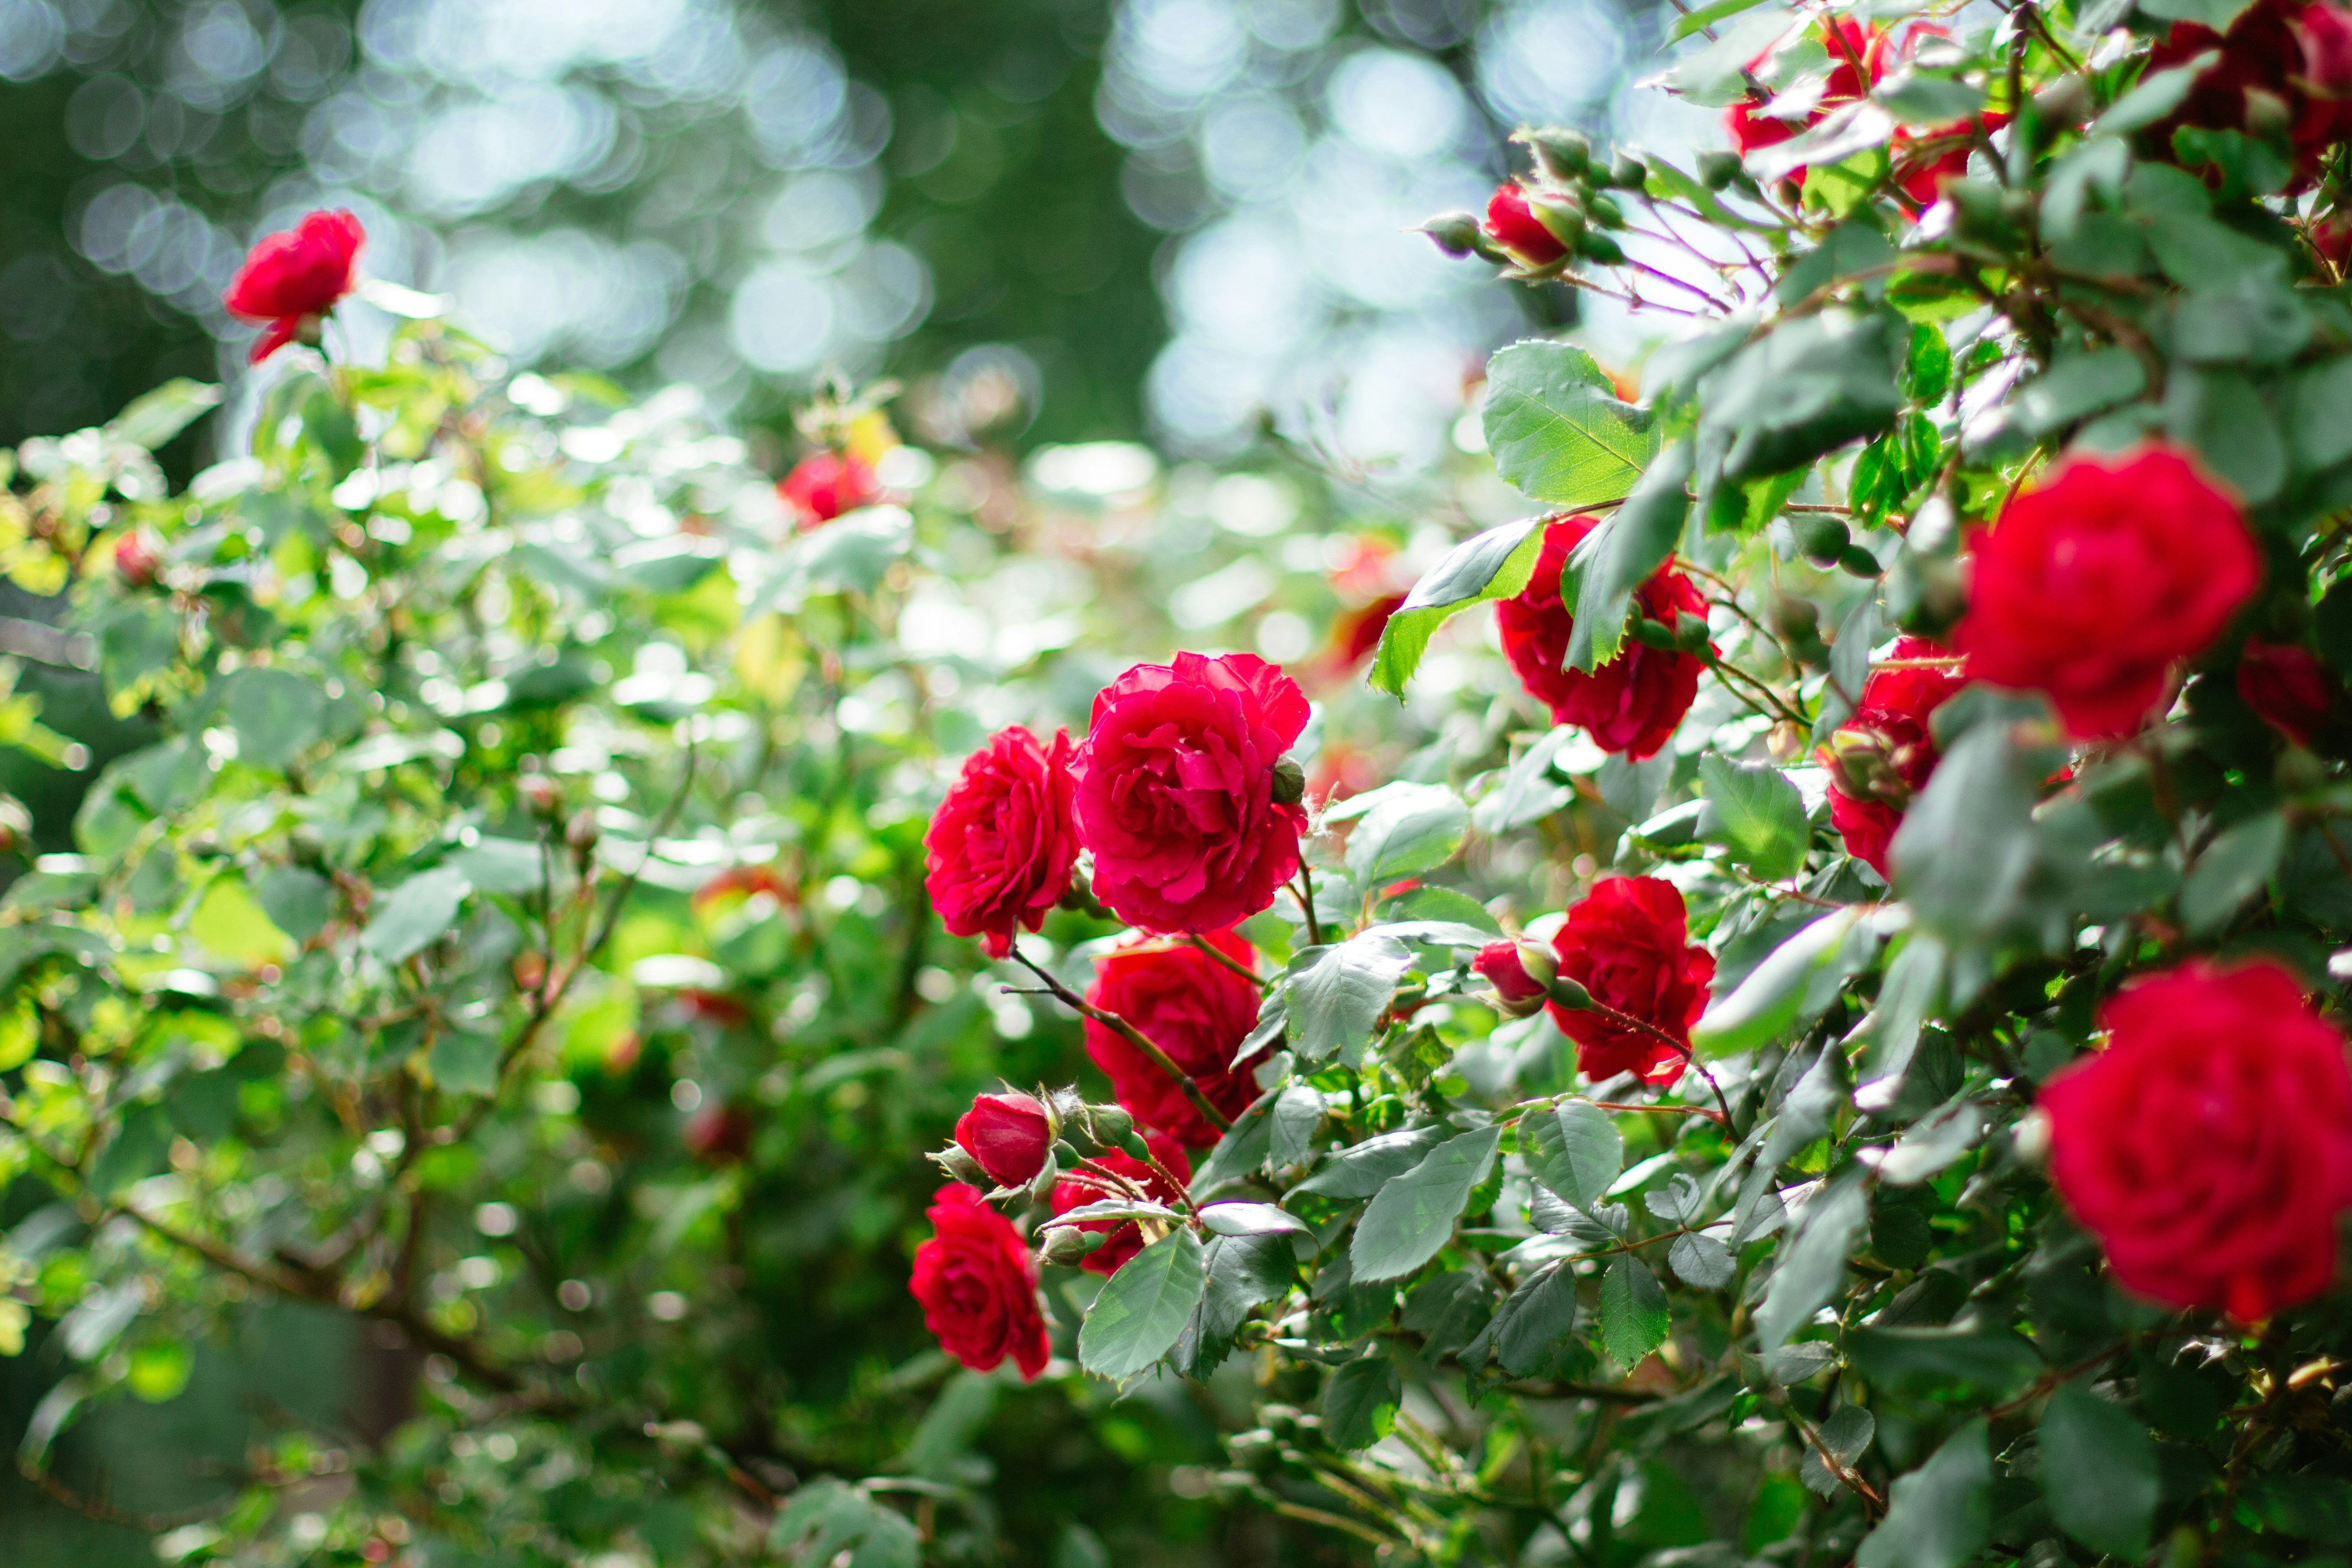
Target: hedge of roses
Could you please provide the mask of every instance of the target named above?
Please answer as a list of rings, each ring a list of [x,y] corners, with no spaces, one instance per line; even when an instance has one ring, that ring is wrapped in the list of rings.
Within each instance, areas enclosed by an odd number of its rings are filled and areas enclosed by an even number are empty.
[[[1160,1551],[1147,1503],[1014,1525],[1021,1484],[1114,1466],[985,1435],[1023,1414],[1075,1433],[1122,1410],[1191,1411],[1216,1430],[1152,1492],[1282,1525],[1278,1550],[1401,1561],[1606,1563],[2326,1563],[2352,1543],[2339,1232],[2352,1200],[2352,865],[2342,681],[2352,670],[2352,299],[2345,283],[2352,16],[2328,0],[2110,3],[1985,16],[1707,7],[1659,85],[1723,115],[1732,152],[1677,162],[1544,126],[1486,209],[1428,226],[1462,264],[1581,290],[1672,329],[1638,368],[1544,340],[1497,352],[1477,395],[1484,449],[1418,503],[1486,526],[1385,527],[1294,470],[1334,575],[1179,631],[1150,606],[1173,573],[1140,561],[1114,613],[1046,647],[985,615],[984,570],[1055,546],[972,500],[990,470],[908,454],[866,402],[823,403],[809,451],[772,488],[734,444],[628,409],[569,418],[589,390],[516,378],[429,320],[398,333],[389,363],[281,371],[245,462],[166,497],[143,451],[201,407],[185,388],[23,457],[26,551],[61,558],[109,690],[160,738],[105,768],[72,831],[8,893],[8,1297],[76,1362],[22,1450],[27,1472],[89,1503],[53,1462],[76,1414],[116,1393],[166,1399],[186,1343],[259,1294],[330,1305],[418,1354],[429,1406],[370,1455],[335,1508],[287,1520],[299,1447],[165,1541],[168,1554],[460,1563],[497,1551],[866,1564]],[[357,230],[322,214],[258,248],[231,302],[292,356],[353,288]],[[1310,608],[1327,641],[1272,656]],[[1137,526],[1097,496],[1091,541]],[[1528,504],[1484,516],[1496,472]]]

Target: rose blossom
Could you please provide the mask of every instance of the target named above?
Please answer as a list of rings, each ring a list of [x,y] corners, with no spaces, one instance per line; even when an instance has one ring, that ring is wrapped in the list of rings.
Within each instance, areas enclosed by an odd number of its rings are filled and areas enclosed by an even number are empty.
[[[1689,1029],[1705,1009],[1716,963],[1711,953],[1687,942],[1686,910],[1682,892],[1664,879],[1618,876],[1600,882],[1570,910],[1553,940],[1560,978],[1582,984],[1595,1002],[1649,1025],[1685,1046],[1678,1051],[1652,1033],[1614,1021],[1591,1009],[1570,1009],[1555,1002],[1549,1007],[1554,1023],[1579,1045],[1578,1068],[1595,1082],[1628,1070],[1656,1087],[1673,1083],[1687,1063]]]
[[[1629,638],[1618,656],[1591,673],[1564,668],[1574,616],[1560,596],[1561,574],[1573,548],[1598,524],[1593,517],[1575,516],[1549,522],[1530,582],[1520,594],[1497,605],[1498,625],[1507,658],[1528,694],[1550,709],[1555,723],[1582,726],[1600,748],[1639,761],[1656,753],[1672,735],[1695,699],[1705,661],[1694,654],[1650,647]],[[1673,627],[1682,612],[1705,617],[1706,604],[1685,575],[1664,564],[1640,588],[1635,596],[1640,614]]]
[[[2135,731],[2168,696],[2175,663],[2208,647],[2260,583],[2261,559],[2238,504],[2174,448],[2153,445],[2116,458],[2077,457],[2067,460],[2049,481],[2011,498],[1990,531],[1976,531],[1969,607],[1953,634],[1972,678],[2048,694],[2072,736],[2087,740],[2122,737]]]
[[[2154,75],[2212,50],[2221,57],[2204,70],[2173,115],[2145,132],[2148,145],[2171,157],[2173,132],[2183,126],[2240,131],[2261,140],[2274,140],[2272,119],[2284,111],[2284,134],[2294,156],[2292,192],[2317,177],[2326,149],[2352,135],[2352,104],[2342,96],[2352,84],[2352,16],[2325,0],[2261,0],[2238,16],[2225,35],[2195,22],[2177,21],[2151,51],[2144,75]]]
[[[1939,757],[1928,723],[1934,710],[1968,683],[1958,668],[1879,668],[1866,679],[1857,710],[1819,754],[1830,775],[1829,802],[1832,821],[1852,854],[1891,880],[1887,851],[1909,799],[1924,787]],[[1943,657],[1947,651],[1928,639],[1907,636],[1895,642],[1893,659],[1919,660]]]
[[[1112,1274],[1146,1245],[1139,1226],[1131,1221],[1095,1220],[1077,1222],[1074,1228],[1092,1232],[1109,1232],[1109,1239],[1078,1263],[1081,1268],[1106,1275]],[[1093,1156],[1093,1162],[1142,1186],[1154,1200],[1172,1206],[1186,1196],[1181,1186],[1172,1185],[1144,1162],[1115,1150]],[[1095,1179],[1073,1173],[1056,1184],[1052,1194],[1052,1208],[1056,1216],[1085,1205],[1130,1195],[1109,1190]],[[1185,1152],[1165,1134],[1147,1133],[1146,1142],[1155,1157],[1181,1182],[1189,1181],[1192,1172]]]
[[[2242,697],[2258,715],[2298,744],[2308,748],[2329,717],[2335,693],[2335,683],[2317,658],[2303,646],[2273,644],[2250,637],[2242,648],[2237,674],[2237,688]]]
[[[1263,910],[1297,867],[1303,809],[1276,799],[1276,766],[1304,729],[1309,708],[1298,687],[1276,667],[1246,653],[1213,658],[1179,652],[1171,665],[1138,665],[1097,695],[1081,760],[1076,810],[1080,839],[1094,853],[1094,895],[1124,921],[1149,932],[1201,934],[1220,931]]]
[[[222,297],[230,314],[249,321],[269,323],[249,353],[250,363],[259,363],[294,339],[351,291],[356,283],[357,259],[366,237],[360,220],[348,210],[310,212],[293,230],[267,235],[254,246]]]
[[[1034,1179],[1046,1162],[1055,1134],[1044,1106],[1032,1096],[1017,1092],[979,1095],[955,1125],[953,1139],[1001,1187],[1021,1187]]]
[[[1025,1380],[1036,1377],[1050,1358],[1045,1326],[1038,1303],[1036,1266],[1015,1227],[966,1184],[951,1183],[940,1188],[927,1214],[936,1234],[916,1248],[910,1289],[924,1309],[926,1325],[952,1357],[973,1371],[991,1371],[1010,1355]]]
[[[1073,817],[1076,784],[1072,770],[1074,748],[1066,731],[1056,733],[1050,751],[1025,727],[1014,724],[998,732],[967,762],[938,809],[925,837],[928,894],[950,934],[981,938],[992,957],[1006,957],[1018,930],[1039,931],[1046,913],[1068,889],[1079,847]]]
[[[1867,92],[1865,68],[1880,47],[1882,32],[1851,17],[1832,21],[1824,42],[1836,63],[1829,72],[1822,99],[1801,122],[1762,114],[1763,103],[1745,99],[1725,111],[1725,126],[1735,149],[1743,158],[1759,149],[1783,142],[1828,118],[1833,111],[1862,98]],[[1751,72],[1762,68],[1771,51],[1768,50],[1748,63]],[[1874,82],[1876,72],[1871,70],[1866,79]]]
[[[1487,205],[1485,230],[1496,243],[1529,267],[1544,267],[1567,256],[1569,247],[1534,213],[1523,187],[1514,180],[1496,187]]]
[[[877,502],[884,494],[872,467],[854,455],[824,449],[802,459],[778,484],[779,494],[794,510],[800,531],[806,531],[849,511]]]
[[[1247,1064],[1233,1066],[1234,1052],[1256,1024],[1261,996],[1255,984],[1189,943],[1146,940],[1115,950],[1099,960],[1087,1001],[1123,1018],[1162,1050],[1228,1119],[1240,1114],[1258,1093]],[[1167,1073],[1120,1034],[1090,1019],[1085,1026],[1087,1053],[1111,1080],[1115,1097],[1143,1127],[1162,1131],[1187,1147],[1209,1147],[1221,1136]],[[1255,964],[1255,950],[1229,930],[1205,939],[1245,967]]]
[[[2053,1077],[2038,1100],[2049,1120],[2052,1180],[2075,1216],[2103,1241],[2116,1279],[2133,1292],[2177,1307],[2219,1307],[2242,1322],[2252,1322],[2325,1290],[2335,1274],[2336,1218],[2352,1202],[2352,1079],[2340,1031],[2310,1009],[2294,975],[2267,959],[2229,969],[2200,960],[2126,985],[2100,1009],[2108,1047]]]

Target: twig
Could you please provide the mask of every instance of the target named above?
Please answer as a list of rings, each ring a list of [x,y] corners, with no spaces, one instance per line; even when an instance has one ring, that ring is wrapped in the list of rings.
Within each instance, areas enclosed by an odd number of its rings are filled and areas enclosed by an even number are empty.
[[[1190,944],[1235,973],[1248,980],[1255,986],[1262,987],[1266,983],[1251,969],[1200,935],[1194,934],[1188,938]]]
[[[1089,1004],[1021,952],[1016,941],[1009,955],[1045,984],[1047,993],[1075,1012],[1118,1033],[1142,1052],[1176,1083],[1204,1118],[1221,1132],[1231,1129],[1231,1120],[1218,1110],[1189,1075],[1160,1047],[1127,1019]]]
[[[1791,1406],[1786,1414],[1832,1475],[1864,1497],[1875,1511],[1883,1512],[1885,1506],[1884,1498],[1863,1478],[1830,1450],[1814,1427]]]
[[[1318,920],[1315,910],[1311,872],[1302,858],[1299,867],[1299,875],[1302,889],[1293,895],[1298,898],[1304,917],[1310,946],[1321,945],[1322,938]]]

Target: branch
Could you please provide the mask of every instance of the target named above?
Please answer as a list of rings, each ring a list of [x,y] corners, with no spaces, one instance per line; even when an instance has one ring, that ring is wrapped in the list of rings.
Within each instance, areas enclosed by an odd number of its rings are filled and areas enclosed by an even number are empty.
[[[1080,1015],[1116,1032],[1139,1050],[1175,1082],[1200,1112],[1221,1132],[1230,1129],[1232,1120],[1220,1111],[1193,1080],[1162,1049],[1126,1019],[1087,1002],[1021,952],[1016,940],[1009,955],[1044,983],[1049,994]]]

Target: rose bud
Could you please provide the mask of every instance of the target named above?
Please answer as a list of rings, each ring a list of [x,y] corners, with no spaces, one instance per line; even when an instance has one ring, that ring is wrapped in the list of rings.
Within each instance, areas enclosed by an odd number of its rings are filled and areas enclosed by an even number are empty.
[[[955,1126],[954,1140],[1001,1187],[1021,1187],[1034,1181],[1047,1163],[1057,1131],[1045,1107],[1029,1094],[1013,1093],[979,1095]]]
[[[1297,805],[1304,799],[1306,782],[1303,767],[1295,757],[1286,754],[1277,760],[1271,773],[1270,784],[1271,798],[1279,805]]]
[[[1447,256],[1463,259],[1489,248],[1475,215],[1465,211],[1441,214],[1428,220],[1421,228]]]
[[[33,820],[28,808],[13,795],[0,795],[0,854],[25,854],[32,844]]]
[[[1047,1263],[1066,1267],[1076,1266],[1106,1245],[1111,1237],[1108,1231],[1090,1231],[1068,1226],[1053,1226],[1044,1230],[1039,1249],[1040,1258]]]
[[[1488,236],[1517,260],[1530,268],[1542,268],[1559,261],[1569,254],[1570,247],[1532,211],[1526,192],[1515,181],[1499,185],[1489,202],[1485,227]]]
[[[155,583],[163,557],[160,542],[150,531],[141,528],[125,534],[117,541],[113,552],[113,563],[117,574],[129,587],[146,587]]]
[[[551,778],[542,773],[527,773],[520,776],[517,784],[518,793],[524,804],[535,814],[551,822],[560,816],[563,802],[562,787]]]
[[[1527,1017],[1541,1010],[1549,995],[1549,986],[1558,972],[1556,955],[1541,944],[1523,942],[1497,941],[1480,949],[1471,966],[1493,985],[1502,1011],[1515,1017]]]
[[[882,489],[871,466],[854,455],[824,450],[803,459],[778,485],[779,495],[793,510],[799,531],[810,531],[851,510],[869,505],[882,499]]]
[[[564,834],[566,845],[578,856],[584,859],[593,849],[599,839],[601,831],[594,810],[584,808],[572,816],[566,824]]]
[[[1115,1104],[1087,1105],[1084,1112],[1084,1120],[1091,1137],[1100,1146],[1108,1148],[1120,1145],[1134,1131],[1134,1118],[1125,1108]]]

